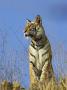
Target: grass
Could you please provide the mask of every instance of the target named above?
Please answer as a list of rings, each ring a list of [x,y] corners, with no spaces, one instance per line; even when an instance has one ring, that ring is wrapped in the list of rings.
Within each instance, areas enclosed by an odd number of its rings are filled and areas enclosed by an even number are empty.
[[[32,85],[33,86],[29,89],[32,90],[67,90],[67,78],[63,78],[58,82],[54,82],[56,81],[52,79],[48,84],[49,85],[44,86],[46,85],[42,85],[42,89],[41,87],[38,86],[40,85],[34,85],[36,84]]]
[[[22,88],[18,82],[15,82],[11,83],[5,80],[0,84],[0,90],[25,90],[23,87]]]
[[[48,83],[49,84],[45,86],[45,85],[37,83],[38,84],[33,84],[29,90],[67,90],[67,78],[65,77],[66,78],[61,78],[59,82],[55,82],[55,80],[53,79]],[[21,87],[19,83],[16,82],[10,83],[6,81],[3,81],[0,86],[1,86],[0,89],[1,90],[25,90],[25,89]]]

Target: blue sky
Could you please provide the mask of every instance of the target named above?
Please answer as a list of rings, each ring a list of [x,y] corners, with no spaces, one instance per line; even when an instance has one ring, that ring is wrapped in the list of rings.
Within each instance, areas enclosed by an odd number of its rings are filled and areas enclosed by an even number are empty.
[[[16,80],[20,82],[22,86],[27,87],[28,87],[29,83],[29,79],[28,59],[28,55],[27,50],[28,52],[28,46],[30,42],[28,39],[27,41],[23,34],[24,28],[26,21],[27,17],[28,18],[31,20],[33,20],[37,14],[40,14],[43,20],[43,25],[45,29],[46,34],[51,44],[53,53],[53,65],[54,71],[57,77],[58,77],[61,72],[62,72],[63,76],[65,74],[66,76],[67,72],[66,70],[67,66],[67,56],[66,58],[67,50],[67,1],[65,0],[50,0],[52,1],[46,0],[12,0],[0,0],[0,63],[0,70],[1,74],[0,75],[0,79],[2,76],[3,80],[5,78],[10,81]],[[3,44],[3,39],[5,43]],[[10,77],[10,73],[11,75],[13,77]],[[7,74],[8,72],[8,76]],[[59,68],[61,69],[58,69]],[[3,74],[4,73],[6,74]]]

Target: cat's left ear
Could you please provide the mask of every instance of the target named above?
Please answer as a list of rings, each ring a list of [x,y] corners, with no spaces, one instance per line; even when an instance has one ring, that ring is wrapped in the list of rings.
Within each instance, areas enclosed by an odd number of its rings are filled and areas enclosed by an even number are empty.
[[[26,18],[26,23],[29,24],[31,23],[31,20],[27,19]]]

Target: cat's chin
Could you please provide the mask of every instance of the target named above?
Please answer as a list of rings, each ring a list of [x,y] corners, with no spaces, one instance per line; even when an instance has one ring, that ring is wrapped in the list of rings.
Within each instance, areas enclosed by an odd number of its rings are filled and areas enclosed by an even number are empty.
[[[27,41],[29,38],[30,37],[26,37]]]

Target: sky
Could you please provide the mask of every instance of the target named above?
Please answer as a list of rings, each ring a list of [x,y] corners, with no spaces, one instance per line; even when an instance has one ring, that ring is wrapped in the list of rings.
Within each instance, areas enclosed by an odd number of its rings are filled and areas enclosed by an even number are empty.
[[[58,77],[61,75],[59,74],[66,75],[67,73],[67,69],[66,71],[67,65],[67,31],[67,1],[65,0],[31,0],[0,0],[0,77],[3,81],[5,79],[11,81],[17,80],[15,81],[17,81],[23,86],[27,88],[29,85],[29,70],[28,51],[28,47],[30,43],[30,40],[27,40],[24,36],[24,28],[26,23],[26,19],[34,20],[35,16],[38,14],[40,14],[41,15],[46,34],[51,44],[53,54],[53,58],[52,62],[54,70],[56,77]],[[8,72],[8,76],[7,74]]]

